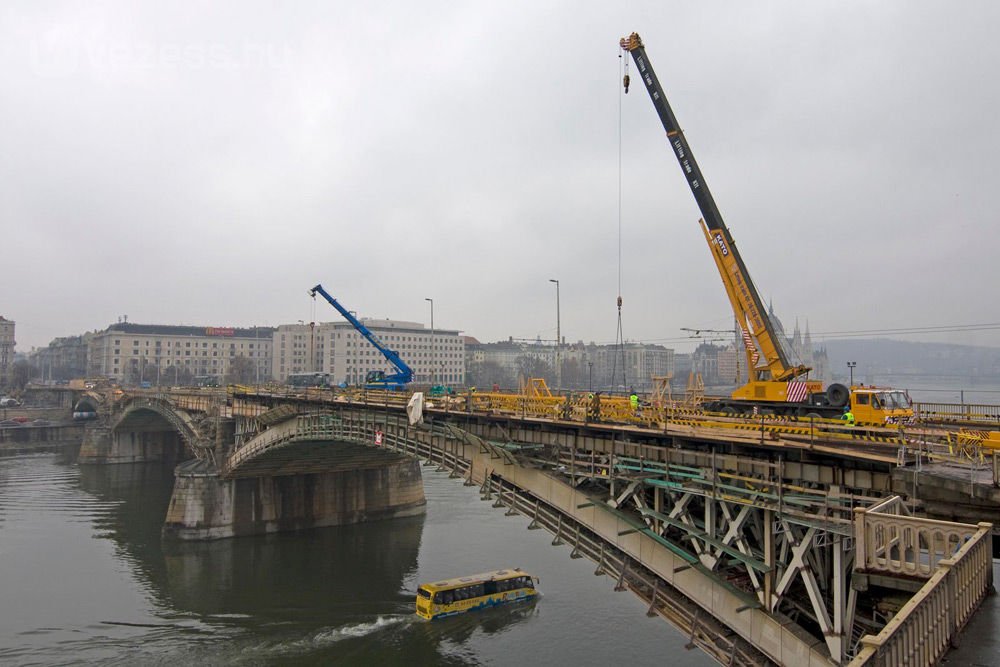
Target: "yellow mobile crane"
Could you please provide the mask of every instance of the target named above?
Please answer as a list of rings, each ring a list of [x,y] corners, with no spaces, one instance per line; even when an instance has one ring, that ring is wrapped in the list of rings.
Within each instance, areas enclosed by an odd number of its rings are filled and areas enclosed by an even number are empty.
[[[837,417],[849,406],[857,421],[872,424],[895,423],[913,418],[913,411],[905,392],[883,388],[847,387],[841,384],[832,384],[824,390],[822,383],[808,378],[811,368],[800,363],[793,363],[787,344],[770,319],[703,176],[649,61],[642,41],[636,32],[620,40],[621,48],[630,53],[665,130],[668,139],[703,216],[699,221],[741,330],[749,377],[747,384],[736,389],[729,398],[717,400],[706,406],[709,410],[737,413],[760,411],[787,415]],[[628,93],[629,77],[626,73],[624,84]]]

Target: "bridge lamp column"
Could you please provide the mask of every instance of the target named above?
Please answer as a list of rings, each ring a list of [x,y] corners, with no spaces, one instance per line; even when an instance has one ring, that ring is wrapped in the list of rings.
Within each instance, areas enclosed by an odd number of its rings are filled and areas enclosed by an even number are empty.
[[[849,369],[850,374],[850,378],[849,387],[853,387],[854,383],[853,382],[853,375],[854,369],[857,365],[857,361],[846,361],[847,365]]]
[[[549,279],[549,282],[554,283],[556,287],[557,325],[557,336],[555,354],[556,376],[556,382],[557,388],[561,388],[561,360],[560,356],[561,348],[561,333],[560,310],[560,282],[556,279]]]
[[[431,339],[431,384],[433,385],[435,381],[436,359],[436,352],[434,346],[435,331],[434,322],[434,302],[432,298],[425,298],[425,301],[430,302],[430,317]]]

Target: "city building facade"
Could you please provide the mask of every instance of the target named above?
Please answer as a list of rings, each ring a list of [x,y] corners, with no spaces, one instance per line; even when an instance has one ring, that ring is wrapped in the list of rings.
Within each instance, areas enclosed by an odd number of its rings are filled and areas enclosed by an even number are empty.
[[[154,384],[187,383],[194,377],[214,378],[219,381],[225,380],[236,363],[248,380],[266,380],[271,364],[271,348],[274,329],[269,327],[242,328],[153,325],[118,323],[92,335],[88,343],[87,360],[87,375],[91,377],[106,377],[128,384]]]
[[[531,377],[542,377],[554,389],[608,391],[624,392],[633,389],[644,392],[652,390],[654,383],[653,378],[671,376],[674,372],[674,350],[659,345],[638,343],[627,343],[623,345],[600,345],[580,342],[561,346],[558,351],[562,374],[556,372],[557,349],[555,343],[539,341],[519,341],[512,339],[491,343],[475,343],[467,345],[467,363],[470,369],[474,368],[483,385],[498,384],[504,389],[516,388],[519,380]],[[555,386],[556,377],[561,377],[561,386]]]
[[[279,326],[274,333],[273,347],[274,351],[273,374],[276,379],[284,381],[290,374],[315,371],[329,373],[335,384],[361,385],[369,372],[381,370],[388,374],[397,371],[373,345],[348,322],[329,322]],[[465,380],[465,343],[457,330],[436,329],[432,331],[417,322],[364,318],[360,321],[387,347],[397,352],[414,373],[414,382],[424,384],[464,385]]]
[[[28,357],[29,362],[44,382],[69,380],[83,377],[87,374],[88,364],[88,350],[91,339],[96,335],[92,331],[82,335],[55,338],[47,347],[39,348],[33,348]]]
[[[8,387],[12,382],[12,370],[14,361],[15,335],[15,322],[0,315],[0,387]]]

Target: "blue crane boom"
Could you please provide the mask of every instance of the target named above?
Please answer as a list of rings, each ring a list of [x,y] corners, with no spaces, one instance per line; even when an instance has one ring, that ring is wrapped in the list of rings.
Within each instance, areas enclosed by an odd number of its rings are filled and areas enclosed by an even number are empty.
[[[334,298],[325,291],[320,283],[309,290],[309,294],[314,297],[318,293],[328,302],[363,336],[374,346],[397,371],[391,374],[386,374],[382,371],[370,371],[366,377],[366,387],[373,388],[400,389],[411,382],[413,378],[413,371],[402,359],[396,351],[389,348],[370,330],[347,310]]]

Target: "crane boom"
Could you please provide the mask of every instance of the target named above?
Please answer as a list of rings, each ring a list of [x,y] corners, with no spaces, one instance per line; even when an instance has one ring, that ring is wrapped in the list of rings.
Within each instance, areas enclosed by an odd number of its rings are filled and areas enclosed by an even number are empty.
[[[808,379],[809,366],[792,364],[781,332],[764,309],[762,301],[719,210],[649,61],[642,41],[636,32],[620,40],[620,47],[631,54],[667,135],[669,142],[702,214],[700,224],[742,332],[750,376],[746,385],[737,388],[729,398],[714,399],[708,406],[708,410],[746,414],[756,412],[807,417],[839,417],[842,408],[848,409],[858,422],[878,425],[903,423],[913,418],[913,409],[905,392],[884,388],[849,387],[835,383],[824,389],[821,382]],[[624,84],[627,94],[629,78],[626,73]]]
[[[389,348],[369,329],[334,298],[325,291],[320,283],[309,290],[309,294],[314,297],[318,293],[328,302],[365,338],[382,354],[389,363],[397,369],[396,373],[385,375],[381,371],[370,373],[366,380],[366,384],[379,387],[398,389],[411,382],[413,378],[413,371],[402,359],[397,352]]]
[[[703,216],[700,222],[736,317],[742,329],[751,381],[788,381],[805,374],[811,369],[805,366],[792,364],[769,317],[764,308],[763,303],[698,165],[645,52],[644,46],[638,34],[633,32],[629,37],[620,39],[620,46],[630,53],[665,130],[670,144]],[[764,364],[758,364],[762,356]]]

